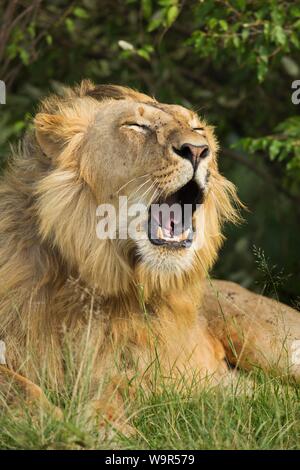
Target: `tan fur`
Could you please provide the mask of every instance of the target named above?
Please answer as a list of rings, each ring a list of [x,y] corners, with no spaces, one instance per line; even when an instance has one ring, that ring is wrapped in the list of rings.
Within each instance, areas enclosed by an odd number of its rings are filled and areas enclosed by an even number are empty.
[[[300,315],[299,311],[272,299],[253,293],[233,282],[215,280],[206,282],[204,289],[202,312],[208,320],[211,329],[224,346],[227,357],[232,365],[248,370],[258,368],[286,379],[295,379],[298,383],[300,379]]]
[[[208,126],[194,113],[178,106],[163,105],[151,98],[127,88],[112,86],[96,86],[85,80],[79,87],[65,90],[62,97],[52,96],[44,101],[34,121],[34,130],[28,133],[17,152],[11,159],[0,186],[0,338],[6,342],[8,366],[34,380],[46,369],[49,382],[60,385],[64,379],[63,343],[67,335],[79,350],[87,338],[93,352],[90,362],[96,383],[107,370],[112,375],[138,368],[141,375],[151,376],[149,365],[157,358],[164,375],[170,378],[184,374],[187,379],[211,377],[217,383],[227,371],[222,343],[212,336],[203,317],[198,316],[203,281],[214,262],[223,239],[221,232],[222,223],[227,220],[236,221],[237,215],[231,201],[237,201],[234,186],[219,174],[216,161],[217,145],[212,128]],[[146,243],[137,246],[133,240],[99,240],[96,235],[96,208],[101,203],[108,202],[116,205],[117,195],[126,195],[133,200],[150,203],[155,194],[172,192],[191,177],[191,163],[171,153],[170,143],[199,138],[190,126],[203,127],[212,152],[207,162],[211,175],[205,191],[205,238],[203,247],[187,255],[183,249],[173,253]],[[125,120],[143,119],[155,127],[156,138],[146,142],[143,135],[120,127]]]

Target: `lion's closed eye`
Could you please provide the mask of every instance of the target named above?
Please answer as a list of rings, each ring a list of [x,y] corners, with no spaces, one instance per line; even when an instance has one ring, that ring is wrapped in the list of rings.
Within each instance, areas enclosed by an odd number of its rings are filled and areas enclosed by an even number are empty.
[[[131,123],[126,123],[121,126],[124,128],[131,129],[137,132],[144,133],[144,134],[147,133],[151,132],[152,130],[150,126],[146,124],[130,122]]]
[[[205,131],[206,130],[202,127],[195,127],[197,128],[193,128],[193,131],[197,132],[202,135]]]

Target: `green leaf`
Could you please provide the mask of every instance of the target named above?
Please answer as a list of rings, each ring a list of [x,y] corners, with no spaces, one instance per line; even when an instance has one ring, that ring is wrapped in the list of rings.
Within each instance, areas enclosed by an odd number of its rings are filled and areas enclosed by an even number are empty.
[[[271,160],[275,160],[275,159],[279,153],[281,148],[281,142],[277,141],[278,140],[273,140],[270,145],[269,148],[270,161]]]
[[[280,45],[285,45],[287,40],[285,31],[283,29],[280,25],[275,25],[272,32],[272,36],[277,44]]]
[[[28,52],[26,51],[28,50],[26,50],[22,48],[21,50],[20,48],[19,54],[22,61],[24,65],[28,65],[30,61],[30,57]]]
[[[47,34],[46,37],[46,41],[49,46],[51,46],[53,43],[53,39],[51,35],[49,34]]]
[[[147,31],[150,32],[154,31],[155,30],[161,26],[163,21],[163,16],[164,10],[158,10],[152,17],[148,25]]]
[[[290,40],[293,45],[298,49],[300,48],[300,44],[299,35],[297,33],[293,32],[292,33],[290,36]]]
[[[36,26],[34,22],[31,22],[27,29],[32,39],[35,37],[36,33]]]
[[[300,6],[299,6],[293,5],[295,6],[292,6],[290,10],[290,14],[294,17],[300,17]]]
[[[142,0],[142,8],[143,14],[146,19],[150,18],[152,14],[152,0]]]
[[[171,26],[173,24],[177,17],[179,13],[179,10],[177,6],[175,5],[174,5],[170,7],[167,12],[167,26]]]
[[[169,7],[173,5],[177,5],[178,4],[178,0],[159,0],[158,2],[160,6],[167,7]]]
[[[225,32],[228,31],[228,23],[223,19],[222,18],[219,22],[219,23],[221,27]]]
[[[143,58],[148,61],[150,60],[151,54],[154,50],[153,46],[151,45],[145,45],[144,47],[137,50],[137,54]]]
[[[70,34],[75,30],[75,26],[74,21],[70,18],[66,18],[65,22],[67,29]]]
[[[239,36],[235,35],[233,38],[233,43],[236,48],[238,48],[240,44],[240,40]]]
[[[246,0],[236,0],[237,5],[237,9],[242,12],[245,10],[246,6]]]
[[[16,123],[15,121],[13,128],[14,126],[14,132],[19,132],[24,129],[25,125],[24,121],[17,121]]]
[[[150,60],[150,55],[148,51],[144,49],[138,49],[137,52],[138,55],[148,61]]]
[[[218,24],[218,20],[217,19],[213,17],[214,18],[210,18],[208,21],[208,26],[210,29],[214,29],[217,24]]]
[[[73,12],[76,17],[83,19],[88,19],[89,17],[89,16],[88,12],[84,9],[80,7],[76,7]]]
[[[296,30],[300,29],[300,19],[298,19],[293,25],[293,29],[297,29]]]
[[[264,79],[267,73],[268,69],[268,64],[264,61],[259,61],[257,69],[257,77],[259,82],[263,82]]]
[[[300,166],[300,157],[298,156],[292,159],[292,160],[288,162],[286,167],[288,171],[292,171],[298,170],[299,172]]]
[[[246,29],[243,29],[242,33],[242,37],[243,41],[246,41],[248,39],[249,35],[249,30],[245,28]]]

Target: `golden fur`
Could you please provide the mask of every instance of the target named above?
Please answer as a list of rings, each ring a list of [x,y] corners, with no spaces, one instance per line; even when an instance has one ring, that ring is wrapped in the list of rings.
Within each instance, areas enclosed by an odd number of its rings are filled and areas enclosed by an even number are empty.
[[[217,145],[213,130],[194,113],[179,106],[164,105],[141,93],[119,86],[97,86],[85,80],[77,88],[64,90],[63,96],[51,96],[42,103],[34,122],[34,129],[27,134],[4,174],[0,187],[0,338],[6,342],[8,366],[34,380],[44,368],[51,383],[61,384],[64,377],[63,343],[66,337],[73,341],[75,353],[88,340],[93,352],[90,362],[95,382],[108,370],[112,376],[138,368],[141,374],[150,375],[149,366],[156,357],[164,374],[171,378],[183,373],[187,378],[209,376],[218,381],[227,371],[222,344],[209,331],[204,317],[199,318],[202,284],[215,260],[223,239],[221,229],[224,220],[236,221],[237,217],[232,201],[237,199],[234,186],[219,174],[216,159]],[[117,196],[121,195],[150,204],[155,194],[171,192],[191,178],[191,164],[169,151],[171,139],[196,139],[191,127],[203,128],[212,153],[206,163],[210,172],[204,200],[205,226],[204,245],[199,249],[180,250],[176,253],[151,245],[145,241],[138,245],[132,240],[99,240],[96,235],[96,208],[101,203],[116,204]],[[149,122],[154,126],[156,138],[147,140],[143,134],[121,127],[127,119],[138,119]],[[199,167],[197,176],[203,184],[204,171]]]

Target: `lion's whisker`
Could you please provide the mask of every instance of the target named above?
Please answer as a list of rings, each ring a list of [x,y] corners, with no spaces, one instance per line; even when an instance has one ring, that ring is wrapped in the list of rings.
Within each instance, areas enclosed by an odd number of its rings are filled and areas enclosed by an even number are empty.
[[[128,197],[128,202],[132,202],[136,203],[141,202],[144,194],[148,192],[150,188],[154,185],[153,184],[152,182],[151,184],[142,194],[142,195],[138,195],[138,191],[140,191],[142,187],[141,185],[138,189]],[[150,182],[150,178],[147,182],[148,183]]]
[[[156,189],[155,186],[155,182],[152,182],[151,186],[141,195],[139,199],[140,201],[144,199],[145,199],[146,195],[151,191],[154,189]],[[150,201],[152,197],[151,195],[150,199]]]
[[[137,196],[139,201],[143,200],[143,199],[148,192],[150,191],[154,184],[154,182],[152,181],[150,186],[141,194],[143,195]],[[143,185],[140,185],[140,186],[135,192],[130,195],[128,199],[131,200],[133,199],[133,195],[134,197],[142,187],[146,185],[145,184],[150,182],[151,181],[150,177]]]
[[[138,176],[132,179],[120,187],[116,194],[119,194],[122,189],[123,189],[131,183],[137,180],[138,179],[146,177],[150,176],[149,175],[149,173],[147,173],[144,175]]]

